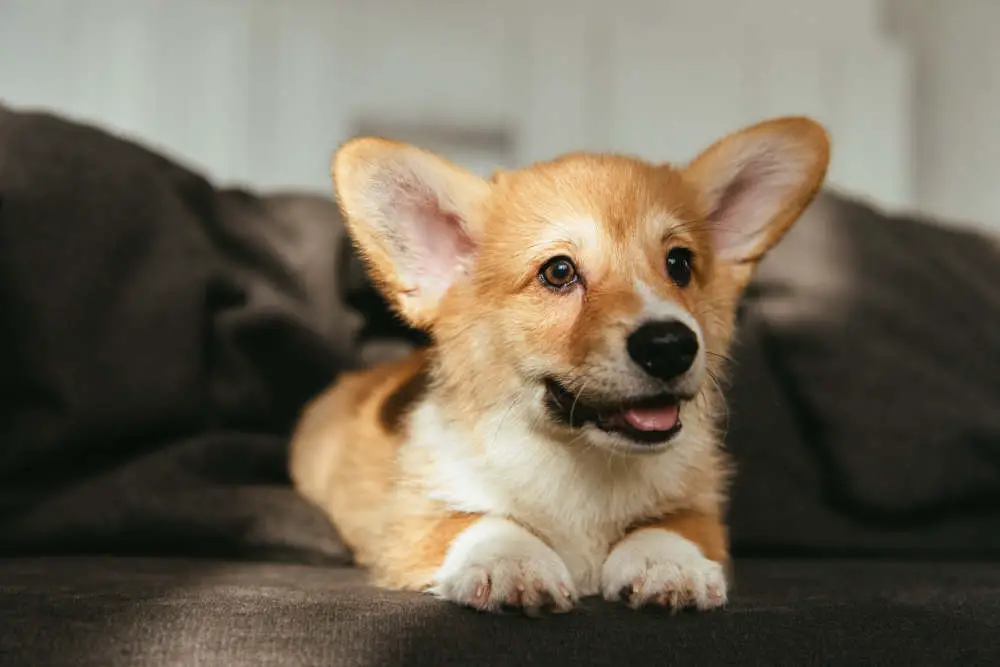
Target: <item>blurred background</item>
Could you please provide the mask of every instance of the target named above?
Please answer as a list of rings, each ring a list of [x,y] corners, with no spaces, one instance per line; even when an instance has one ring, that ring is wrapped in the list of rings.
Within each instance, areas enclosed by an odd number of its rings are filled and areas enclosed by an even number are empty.
[[[1000,106],[1000,2],[989,0],[509,0],[493,3],[457,0],[0,0],[0,101],[20,108],[43,108],[99,124],[171,154],[223,184],[329,192],[328,161],[337,144],[352,135],[379,134],[410,141],[448,155],[483,173],[575,149],[618,150],[657,160],[684,161],[724,132],[773,114],[806,113],[826,123],[835,138],[830,185],[893,210],[912,210],[1000,230],[1000,125],[996,111]]]

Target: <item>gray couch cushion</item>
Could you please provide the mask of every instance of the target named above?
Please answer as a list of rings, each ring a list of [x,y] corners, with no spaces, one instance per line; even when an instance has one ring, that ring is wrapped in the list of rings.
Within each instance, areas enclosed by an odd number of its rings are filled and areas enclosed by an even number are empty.
[[[140,667],[158,665],[265,665],[305,667],[502,666],[663,665],[889,665],[1000,664],[1000,565],[753,561],[737,563],[738,588],[728,610],[708,614],[637,612],[596,600],[575,613],[536,620],[480,614],[420,595],[393,593],[369,588],[358,571],[287,565],[200,561],[81,558],[67,559],[0,560],[0,663],[8,667]]]
[[[886,214],[828,193],[821,197],[761,266],[745,303],[744,341],[732,390],[733,426],[729,442],[741,467],[733,503],[734,539],[744,548],[931,553],[1000,554],[1000,242],[997,238]]]

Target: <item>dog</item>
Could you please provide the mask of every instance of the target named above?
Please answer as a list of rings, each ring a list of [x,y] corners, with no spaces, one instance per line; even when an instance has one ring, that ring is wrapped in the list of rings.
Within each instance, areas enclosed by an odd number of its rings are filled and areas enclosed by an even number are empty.
[[[723,137],[685,166],[655,164],[621,155],[574,153],[484,179],[418,147],[379,138],[354,138],[338,149],[331,170],[348,229],[376,284],[406,322],[429,333],[431,344],[403,360],[345,375],[306,407],[290,445],[290,473],[298,491],[328,515],[360,565],[369,568],[376,584],[393,589],[423,591],[481,611],[566,612],[594,594],[639,607],[714,609],[727,603],[730,569],[725,513],[730,470],[718,422],[724,406],[721,386],[739,298],[757,263],[804,211],[824,182],[829,160],[829,139],[824,127],[806,117],[785,117],[758,123]]]

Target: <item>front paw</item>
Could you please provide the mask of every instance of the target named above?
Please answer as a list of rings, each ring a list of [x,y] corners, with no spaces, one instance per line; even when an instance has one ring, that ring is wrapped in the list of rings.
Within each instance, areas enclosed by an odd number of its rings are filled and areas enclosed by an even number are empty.
[[[676,533],[662,529],[644,529],[629,535],[614,548],[603,565],[602,574],[602,593],[607,600],[625,599],[631,607],[637,608],[652,604],[676,610],[691,606],[705,611],[724,605],[727,600],[727,583],[722,565],[706,558],[695,544]]]
[[[518,525],[504,519],[488,517],[479,520],[455,538],[429,592],[445,599],[484,611],[499,611],[505,607],[521,608],[529,615],[536,615],[546,608],[561,612],[570,610],[578,600],[574,584],[568,570],[560,557],[537,537]]]

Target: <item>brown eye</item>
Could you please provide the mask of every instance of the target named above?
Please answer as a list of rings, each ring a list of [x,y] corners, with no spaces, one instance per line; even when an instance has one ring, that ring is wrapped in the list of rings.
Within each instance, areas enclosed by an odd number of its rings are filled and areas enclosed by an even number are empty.
[[[568,257],[560,256],[551,259],[543,265],[540,271],[539,276],[543,283],[550,287],[558,289],[565,288],[575,283],[578,279],[576,268],[573,263]]]
[[[682,288],[687,286],[690,282],[692,275],[693,254],[688,248],[677,247],[672,249],[667,253],[666,264],[667,274],[676,285]]]

